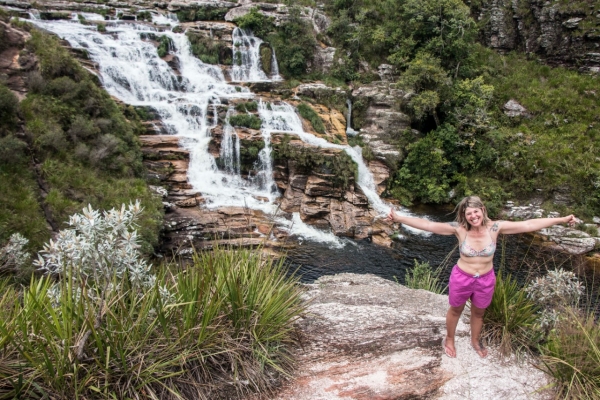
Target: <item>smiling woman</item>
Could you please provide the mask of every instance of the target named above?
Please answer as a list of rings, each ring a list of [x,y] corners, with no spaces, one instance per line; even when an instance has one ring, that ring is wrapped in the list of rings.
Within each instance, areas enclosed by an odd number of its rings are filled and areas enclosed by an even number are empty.
[[[456,215],[454,223],[445,223],[435,222],[413,217],[401,216],[390,210],[387,220],[393,222],[400,222],[412,227],[442,235],[455,235],[459,242],[460,257],[451,273],[449,281],[449,309],[446,316],[447,333],[442,342],[445,354],[456,358],[455,337],[456,326],[468,299],[471,301],[471,345],[481,357],[487,357],[487,349],[482,345],[480,338],[485,310],[491,303],[496,281],[493,264],[493,259],[499,234],[515,234],[536,231],[560,223],[575,224],[574,215],[558,218],[542,218],[517,222],[507,221],[493,221],[488,218],[486,207],[478,196],[468,196],[461,200],[455,208]]]

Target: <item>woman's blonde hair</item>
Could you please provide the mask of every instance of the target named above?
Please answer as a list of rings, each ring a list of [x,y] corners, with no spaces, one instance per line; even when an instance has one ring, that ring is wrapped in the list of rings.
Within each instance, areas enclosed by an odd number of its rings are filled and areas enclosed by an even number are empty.
[[[455,220],[458,224],[468,230],[470,230],[471,226],[468,222],[465,215],[466,208],[478,208],[482,210],[483,220],[483,226],[486,226],[490,220],[487,213],[485,206],[481,200],[478,196],[467,196],[460,201],[455,208],[456,215]]]

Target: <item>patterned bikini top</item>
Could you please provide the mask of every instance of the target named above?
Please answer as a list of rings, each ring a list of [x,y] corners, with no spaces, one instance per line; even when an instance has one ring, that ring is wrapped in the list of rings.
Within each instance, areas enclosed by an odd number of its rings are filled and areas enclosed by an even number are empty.
[[[465,239],[459,246],[459,250],[461,254],[467,257],[485,257],[492,256],[495,252],[496,247],[496,243],[493,241],[488,245],[482,249],[483,250],[478,251],[474,249],[466,243],[466,236]]]

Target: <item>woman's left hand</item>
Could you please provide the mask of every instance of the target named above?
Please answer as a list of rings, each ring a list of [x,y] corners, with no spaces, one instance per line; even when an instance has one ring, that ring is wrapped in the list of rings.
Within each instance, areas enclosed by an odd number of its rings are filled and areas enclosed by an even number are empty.
[[[577,218],[572,214],[562,218],[565,220],[563,222],[567,224],[572,227],[573,226],[577,223]]]

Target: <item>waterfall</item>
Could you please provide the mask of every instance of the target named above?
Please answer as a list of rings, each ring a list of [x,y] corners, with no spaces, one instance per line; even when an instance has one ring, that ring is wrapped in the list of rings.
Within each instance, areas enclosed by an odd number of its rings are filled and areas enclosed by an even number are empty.
[[[233,111],[233,107],[230,107],[227,112],[225,123],[223,129],[223,135],[220,152],[221,160],[223,160],[223,168],[228,174],[240,176],[240,141],[235,130],[230,123],[230,117]]]
[[[269,79],[260,66],[260,46],[263,42],[258,38],[251,35],[246,31],[239,28],[235,28],[232,35],[233,39],[233,64],[231,73],[233,81],[240,82],[267,81]]]
[[[348,146],[337,145],[303,131],[301,120],[293,106],[284,102],[258,102],[258,113],[262,122],[261,134],[265,145],[259,154],[255,176],[245,180],[240,174],[240,141],[229,123],[232,107],[228,109],[224,127],[221,154],[224,168],[220,169],[208,150],[212,129],[218,125],[218,110],[231,99],[250,99],[255,96],[246,89],[227,84],[219,66],[205,64],[191,54],[189,42],[185,34],[168,31],[160,32],[153,26],[124,21],[116,21],[106,26],[107,34],[102,34],[92,25],[82,25],[76,20],[42,21],[33,19],[31,22],[66,39],[73,48],[85,48],[91,58],[98,66],[103,86],[113,96],[128,104],[154,108],[169,133],[179,136],[180,142],[190,153],[188,176],[189,183],[200,192],[205,200],[204,207],[239,206],[260,210],[270,214],[276,213],[275,201],[279,195],[273,177],[271,138],[272,132],[284,132],[296,135],[302,140],[314,146],[343,149],[358,165],[358,184],[369,200],[372,207],[380,213],[386,213],[390,208],[378,196],[372,175],[358,152]],[[233,36],[234,44],[240,41],[241,65],[233,67],[233,75],[237,81],[270,80],[259,67],[259,49],[261,40],[237,28]],[[144,34],[165,35],[172,41],[171,54],[178,59],[179,71],[175,72],[165,61],[158,57],[155,45],[142,38]],[[331,242],[339,243],[338,239],[329,234]],[[304,232],[314,228],[301,227]],[[314,233],[307,236],[317,237]]]
[[[351,99],[347,99],[348,114],[347,115],[347,123],[346,134],[351,136],[355,136],[359,133],[355,131],[355,130],[351,128],[352,105]]]

